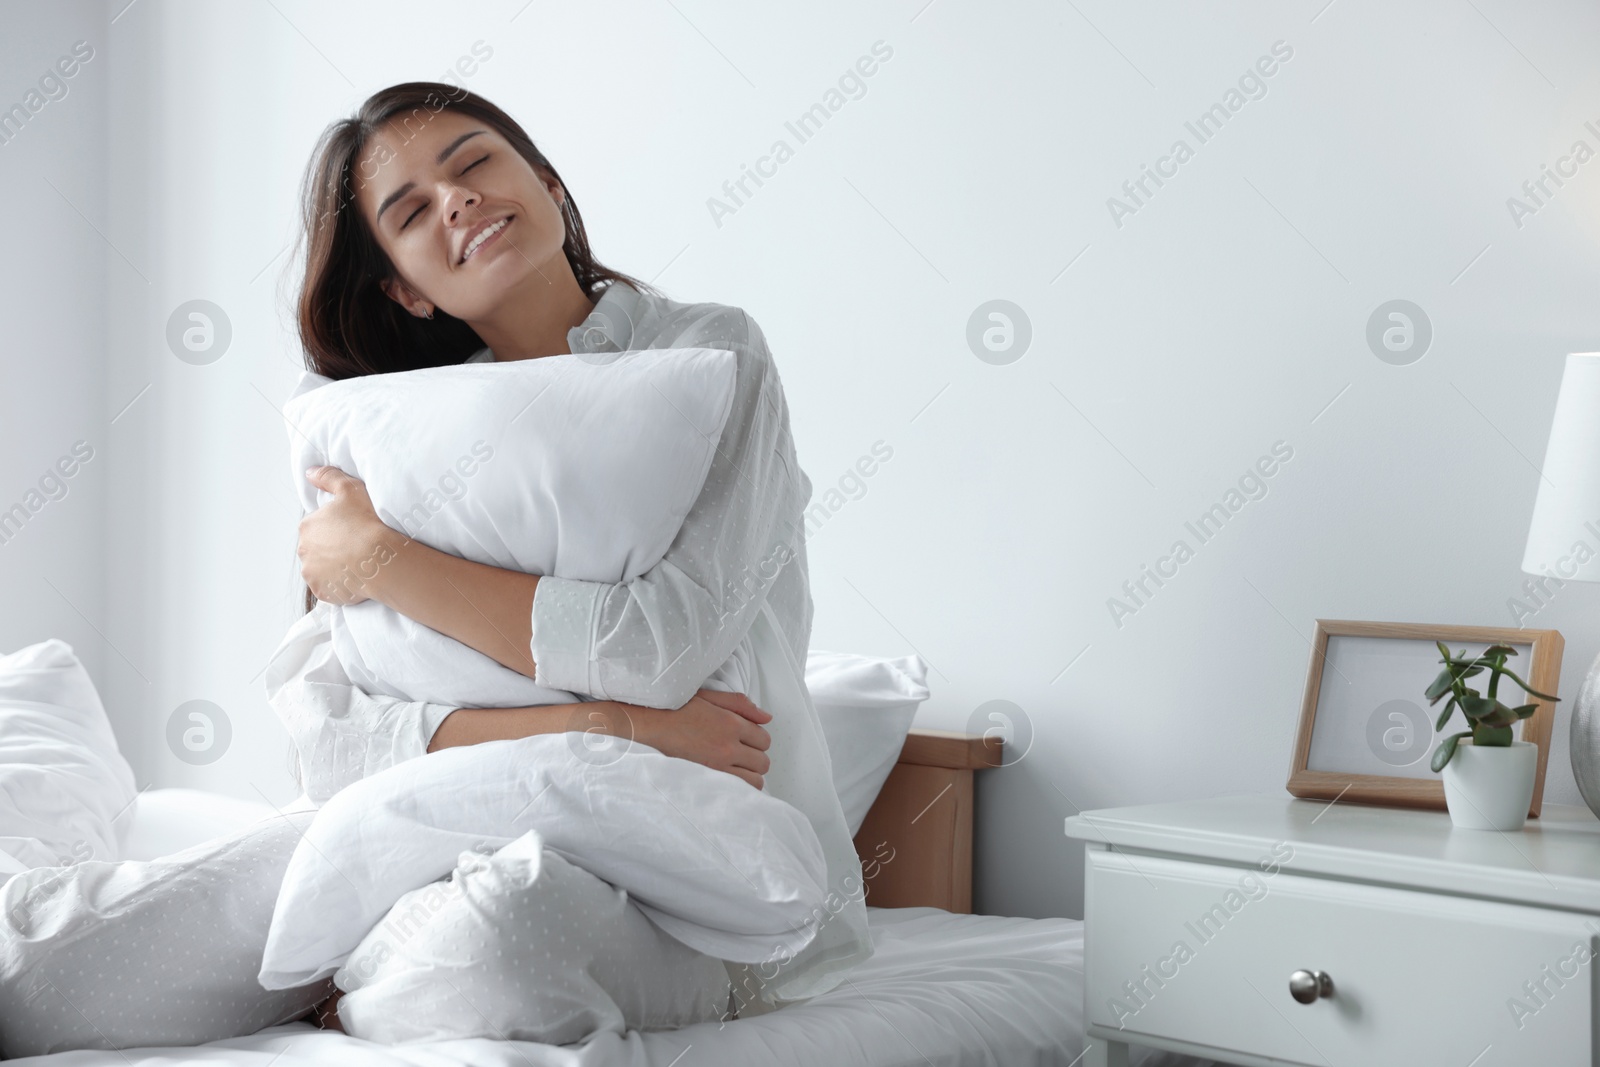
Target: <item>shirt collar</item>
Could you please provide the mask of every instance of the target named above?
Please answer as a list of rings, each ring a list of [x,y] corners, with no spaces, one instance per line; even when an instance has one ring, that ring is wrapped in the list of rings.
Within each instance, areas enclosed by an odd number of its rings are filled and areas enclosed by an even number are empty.
[[[611,283],[600,297],[590,315],[567,335],[571,352],[620,352],[629,349],[632,344],[637,324],[641,293],[625,282],[619,280]]]
[[[633,342],[642,294],[624,281],[614,281],[604,291],[587,318],[567,333],[570,352],[619,352],[627,350]],[[488,362],[494,359],[492,352],[486,346],[468,357],[464,362]]]

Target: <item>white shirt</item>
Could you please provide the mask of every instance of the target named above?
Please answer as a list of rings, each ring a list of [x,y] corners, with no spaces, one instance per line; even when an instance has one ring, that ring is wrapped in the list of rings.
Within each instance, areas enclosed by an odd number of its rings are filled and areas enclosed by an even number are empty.
[[[606,290],[587,319],[567,334],[572,353],[699,347],[726,349],[736,354],[735,396],[704,485],[672,546],[656,566],[629,582],[610,584],[542,576],[533,602],[531,651],[539,685],[594,697],[659,708],[680,708],[701,687],[743,692],[773,716],[766,791],[792,804],[811,820],[827,857],[829,897],[819,937],[791,961],[746,970],[750,982],[772,997],[790,1000],[817,995],[836,985],[848,968],[871,955],[860,867],[832,782],[828,752],[803,678],[812,621],[803,516],[812,488],[796,458],[781,381],[760,329],[741,309],[715,304],[688,304],[650,296],[618,281]],[[367,693],[352,684],[332,650],[328,619],[332,606],[321,602],[290,629],[264,674],[268,697],[294,740],[307,793],[318,804],[349,783],[425,752],[434,732],[455,707]],[[485,348],[468,361],[493,359]]]

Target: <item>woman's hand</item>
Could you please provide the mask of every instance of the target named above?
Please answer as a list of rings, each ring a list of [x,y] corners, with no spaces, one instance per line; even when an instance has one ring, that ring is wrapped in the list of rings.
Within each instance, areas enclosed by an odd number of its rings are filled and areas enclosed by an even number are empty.
[[[378,575],[380,568],[394,559],[397,549],[394,531],[378,518],[363,482],[335,467],[324,466],[308,469],[307,480],[334,497],[300,521],[298,549],[302,578],[318,600],[343,605],[359,603],[372,597],[369,585]]]
[[[764,776],[770,768],[770,735],[761,725],[771,721],[772,715],[757,707],[743,694],[701,689],[690,701],[678,709],[647,715],[632,714],[633,738],[667,755],[692,761],[736,775],[758,789],[764,789]]]

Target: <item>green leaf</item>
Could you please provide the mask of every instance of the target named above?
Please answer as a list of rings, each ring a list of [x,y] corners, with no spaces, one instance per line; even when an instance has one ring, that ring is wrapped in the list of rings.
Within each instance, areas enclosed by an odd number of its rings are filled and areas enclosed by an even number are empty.
[[[1425,696],[1429,699],[1430,705],[1436,703],[1444,694],[1450,690],[1456,679],[1455,672],[1448,666],[1434,679],[1425,692]]]
[[[1501,726],[1487,727],[1479,724],[1472,733],[1474,745],[1478,747],[1509,747],[1513,740],[1513,733],[1509,726]]]
[[[1434,772],[1440,772],[1449,762],[1454,755],[1461,739],[1471,735],[1471,731],[1464,731],[1446,737],[1435,751],[1431,761],[1431,767]]]
[[[1496,644],[1485,649],[1481,656],[1493,656],[1498,655],[1513,656],[1518,654],[1516,650],[1512,646],[1501,644]]]
[[[1458,706],[1458,701],[1453,695],[1451,699],[1447,704],[1438,718],[1435,727],[1435,732],[1442,732],[1451,716],[1453,711]]]
[[[1497,707],[1503,706],[1496,698],[1482,696],[1473,691],[1469,691],[1467,695],[1461,698],[1461,704],[1464,713],[1469,720],[1474,722],[1493,713]]]
[[[1475,729],[1488,729],[1508,727],[1518,721],[1520,717],[1514,709],[1496,700],[1494,709],[1488,714],[1480,718],[1475,725]]]
[[[1538,705],[1534,704],[1529,704],[1516,707],[1513,709],[1519,719],[1525,719],[1531,716],[1537,711]]]

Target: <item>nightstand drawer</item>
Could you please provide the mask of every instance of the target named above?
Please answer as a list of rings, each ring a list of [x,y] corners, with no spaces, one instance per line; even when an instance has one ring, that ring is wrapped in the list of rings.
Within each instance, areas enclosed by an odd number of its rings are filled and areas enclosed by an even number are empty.
[[[1600,992],[1591,958],[1600,948],[1600,922],[1574,913],[1296,875],[1287,845],[1262,870],[1089,849],[1086,888],[1086,1004],[1089,1023],[1113,1039],[1138,1041],[1141,1035],[1202,1044],[1296,1064],[1414,1067],[1422,1064],[1592,1066],[1591,1005]],[[1290,996],[1289,977],[1295,970],[1323,971],[1333,980],[1332,996],[1304,1005]]]

